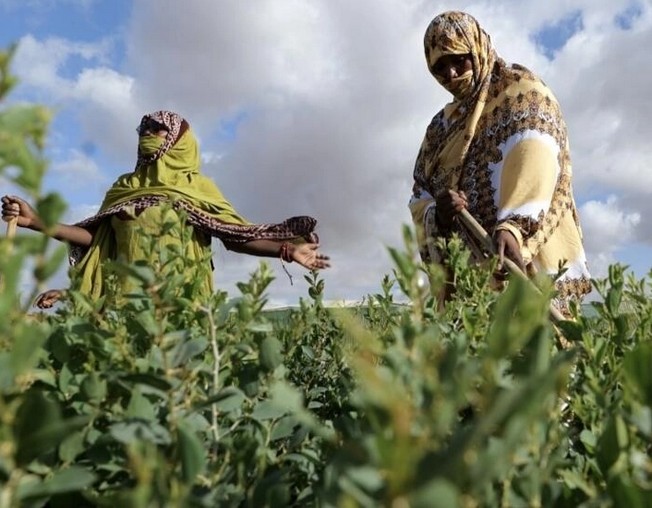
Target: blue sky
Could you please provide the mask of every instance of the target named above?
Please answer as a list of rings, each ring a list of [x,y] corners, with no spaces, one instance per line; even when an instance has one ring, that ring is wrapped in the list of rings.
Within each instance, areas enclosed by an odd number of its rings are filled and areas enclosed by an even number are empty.
[[[176,109],[190,120],[201,141],[205,173],[214,178],[239,211],[256,222],[278,221],[295,214],[316,215],[324,249],[333,257],[334,268],[324,273],[328,298],[357,299],[378,289],[382,275],[392,269],[385,247],[401,243],[401,225],[410,221],[407,209],[414,159],[429,119],[448,99],[432,79],[424,63],[421,40],[429,20],[442,10],[462,8],[475,15],[489,32],[500,55],[534,69],[552,87],[561,102],[569,126],[576,190],[592,272],[599,276],[616,260],[629,264],[640,275],[652,266],[652,226],[644,221],[652,212],[652,185],[648,90],[652,88],[652,77],[641,71],[632,81],[632,69],[651,69],[652,15],[649,2],[621,0],[511,0],[406,2],[402,0],[263,0],[259,2],[191,0],[182,3],[165,0],[0,0],[0,44],[19,43],[14,69],[22,80],[12,99],[43,102],[56,112],[47,151],[52,165],[45,187],[62,193],[70,204],[69,219],[78,219],[93,211],[116,176],[132,169],[135,152],[135,128],[143,112],[163,108]],[[257,266],[259,260],[229,253],[216,244],[217,285],[229,290]],[[271,261],[279,276],[270,290],[272,301],[293,301],[305,292],[305,284],[289,285],[276,261]]]

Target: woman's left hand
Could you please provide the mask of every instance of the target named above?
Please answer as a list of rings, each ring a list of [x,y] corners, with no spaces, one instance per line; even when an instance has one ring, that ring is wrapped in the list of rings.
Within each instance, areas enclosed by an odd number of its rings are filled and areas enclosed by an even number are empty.
[[[39,294],[33,305],[41,309],[48,309],[52,307],[55,303],[64,298],[65,294],[65,290],[51,289]]]
[[[309,270],[317,270],[330,267],[329,257],[318,252],[319,245],[314,243],[305,243],[297,245],[290,244],[289,252],[291,259]]]
[[[512,261],[526,274],[526,269],[524,261],[522,257],[518,242],[511,232],[504,230],[499,230],[495,236],[496,249],[499,259],[499,264],[498,269],[503,270],[504,258],[506,257]]]

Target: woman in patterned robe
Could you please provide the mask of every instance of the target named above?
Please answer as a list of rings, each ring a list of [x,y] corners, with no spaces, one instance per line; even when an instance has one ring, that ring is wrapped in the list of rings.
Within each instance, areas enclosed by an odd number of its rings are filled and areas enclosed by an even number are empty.
[[[579,222],[571,185],[571,164],[566,126],[558,102],[548,87],[528,69],[516,64],[509,65],[496,54],[489,36],[469,14],[451,11],[438,15],[430,24],[424,37],[425,53],[429,69],[439,83],[453,95],[453,100],[435,115],[428,127],[415,164],[413,193],[409,205],[419,240],[423,260],[436,262],[441,259],[434,240],[460,234],[476,257],[480,257],[480,249],[454,217],[465,207],[494,238],[500,257],[506,256],[530,273],[543,272],[555,278],[557,302],[564,312],[569,298],[581,299],[591,288]]]
[[[317,221],[307,216],[293,217],[279,224],[251,224],[237,213],[211,180],[200,173],[200,156],[197,141],[187,121],[174,112],[158,111],[143,117],[138,129],[139,137],[137,162],[134,171],[120,176],[107,193],[98,214],[74,225],[59,224],[50,234],[71,245],[71,263],[78,275],[78,290],[95,298],[102,296],[106,287],[104,264],[111,259],[130,263],[146,261],[150,265],[178,262],[177,271],[187,274],[186,280],[194,281],[198,297],[213,293],[210,237],[219,237],[228,249],[258,256],[278,257],[287,262],[295,261],[310,270],[329,267],[328,257],[318,251],[317,237],[313,231]],[[45,230],[35,211],[24,201],[14,196],[3,196],[2,214],[4,221],[18,217],[18,225],[40,231]],[[49,307],[62,295],[58,289],[43,293],[36,303],[42,307]],[[132,288],[128,278],[122,278],[122,293]]]

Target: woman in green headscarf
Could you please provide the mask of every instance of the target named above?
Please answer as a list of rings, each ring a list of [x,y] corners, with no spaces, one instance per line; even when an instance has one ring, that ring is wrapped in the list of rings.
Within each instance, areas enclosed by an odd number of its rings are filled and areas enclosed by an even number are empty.
[[[161,262],[160,256],[179,256],[179,270],[183,270],[189,280],[199,281],[196,285],[199,294],[209,294],[212,290],[210,237],[219,237],[228,249],[258,256],[277,257],[286,262],[295,261],[310,270],[329,267],[328,257],[319,253],[314,219],[306,216],[293,217],[279,224],[252,224],[240,216],[211,180],[200,173],[200,157],[198,143],[187,121],[174,112],[157,111],[143,116],[139,128],[138,158],[134,171],[120,176],[107,193],[97,214],[75,225],[59,224],[51,234],[59,240],[67,242],[71,245],[71,263],[79,276],[79,290],[97,299],[105,293],[104,261],[117,260],[129,263],[145,260],[153,265]],[[41,220],[26,202],[16,196],[3,196],[2,201],[2,218],[7,221],[17,217],[19,226],[44,232]],[[59,290],[45,292],[37,301],[38,306],[49,307],[62,295]],[[122,284],[128,289],[126,278]]]

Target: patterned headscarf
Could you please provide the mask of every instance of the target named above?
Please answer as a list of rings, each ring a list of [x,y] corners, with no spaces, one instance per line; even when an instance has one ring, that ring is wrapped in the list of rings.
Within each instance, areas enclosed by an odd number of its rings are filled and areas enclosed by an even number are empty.
[[[182,133],[181,127],[184,120],[179,114],[170,111],[160,110],[144,115],[142,118],[138,129],[138,133],[142,132],[150,121],[154,121],[166,128],[167,132],[166,138],[156,153],[149,155],[143,154],[139,148],[138,153],[136,168],[142,165],[146,165],[159,159],[176,143]]]
[[[451,55],[461,55],[470,54],[473,62],[473,69],[474,87],[470,96],[476,95],[487,83],[494,65],[498,57],[492,45],[490,37],[480,26],[476,20],[468,14],[457,11],[450,11],[439,15],[433,19],[426,31],[424,39],[425,54],[429,69],[435,78],[441,83],[441,78],[433,72],[435,64],[442,56]]]
[[[476,127],[485,105],[493,71],[496,64],[504,65],[504,61],[497,56],[489,36],[471,15],[457,11],[449,11],[439,15],[432,20],[426,31],[424,39],[425,55],[429,69],[441,84],[440,78],[432,71],[439,58],[446,55],[470,54],[473,64],[473,85],[467,96],[456,97],[444,109],[444,116],[449,126],[442,138],[435,140],[425,138],[418,166],[424,164],[418,175],[415,171],[415,178],[428,177],[435,172],[445,173],[450,187],[455,188],[461,175],[467,153],[474,136]]]

